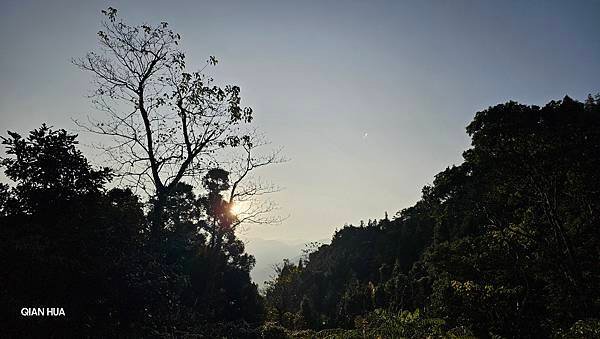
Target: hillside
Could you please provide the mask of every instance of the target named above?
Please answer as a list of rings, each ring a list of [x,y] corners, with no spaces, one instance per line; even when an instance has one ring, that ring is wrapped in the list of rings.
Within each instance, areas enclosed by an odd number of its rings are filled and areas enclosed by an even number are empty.
[[[335,234],[330,245],[323,245],[300,264],[286,262],[266,292],[270,320],[290,330],[309,330],[353,336],[366,333],[375,336],[475,335],[479,337],[548,337],[566,333],[599,334],[598,318],[600,306],[598,259],[600,252],[600,101],[591,97],[583,104],[566,97],[539,107],[509,102],[480,111],[466,129],[472,140],[472,147],[464,152],[462,164],[450,167],[436,176],[432,185],[423,188],[421,200],[411,207],[401,211],[394,217],[359,226],[347,226]]]

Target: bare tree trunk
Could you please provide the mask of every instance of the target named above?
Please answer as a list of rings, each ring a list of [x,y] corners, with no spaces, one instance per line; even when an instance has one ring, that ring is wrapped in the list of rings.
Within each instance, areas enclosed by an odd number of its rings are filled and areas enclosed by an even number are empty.
[[[150,220],[150,235],[152,243],[157,244],[161,243],[162,238],[163,218],[166,196],[162,191],[161,193],[157,193],[157,197],[153,204],[152,214]]]

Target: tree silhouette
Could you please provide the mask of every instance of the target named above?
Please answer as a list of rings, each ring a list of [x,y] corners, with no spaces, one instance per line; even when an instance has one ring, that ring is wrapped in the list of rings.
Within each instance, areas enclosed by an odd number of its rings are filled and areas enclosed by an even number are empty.
[[[244,154],[229,160],[233,165],[230,173],[234,176],[230,201],[275,191],[275,187],[255,183],[242,190],[242,179],[248,179],[248,173],[256,168],[282,161],[277,152],[262,156],[256,154],[257,149],[265,144],[257,141],[256,131],[247,128],[253,118],[253,109],[241,105],[240,87],[234,85],[218,86],[212,78],[203,73],[206,68],[217,64],[217,59],[211,55],[202,69],[192,72],[186,71],[186,56],[179,47],[181,36],[170,29],[166,21],[154,26],[145,24],[134,26],[128,25],[118,18],[116,9],[110,7],[103,12],[102,28],[98,33],[101,52],[90,52],[85,57],[72,61],[81,68],[94,74],[95,89],[92,95],[94,104],[108,115],[107,119],[91,119],[86,123],[78,123],[84,130],[114,138],[114,143],[103,148],[116,165],[116,174],[121,176],[127,184],[144,189],[153,199],[151,234],[156,241],[162,233],[164,204],[167,197],[183,179],[198,180],[210,169],[224,166],[221,150],[242,147]],[[267,204],[254,207],[247,221],[274,221],[274,219],[259,219],[272,210],[274,206]]]
[[[112,175],[107,168],[93,169],[77,148],[76,136],[44,125],[24,138],[17,133],[9,132],[9,138],[1,137],[9,155],[0,162],[6,174],[14,183],[13,187],[3,186],[0,192],[0,253],[3,269],[10,273],[3,277],[3,292],[0,298],[5,308],[2,315],[15,335],[24,332],[59,336],[67,332],[89,336],[91,327],[99,334],[115,330],[117,320],[123,324],[138,314],[136,297],[126,276],[134,270],[137,248],[142,240],[140,236],[144,220],[141,204],[130,190],[114,189],[106,192],[103,187]],[[58,323],[51,321],[43,322],[25,321],[16,317],[21,307],[64,307],[67,317]]]
[[[30,133],[27,139],[13,132],[2,139],[9,155],[0,162],[14,185],[0,185],[0,264],[12,274],[3,281],[2,303],[8,306],[1,315],[11,325],[9,334],[29,333],[61,336],[76,334],[83,336],[114,336],[118,334],[131,336],[160,335],[173,330],[233,335],[251,324],[256,328],[263,318],[263,304],[256,285],[252,283],[249,274],[255,259],[244,252],[244,244],[235,237],[233,226],[238,218],[231,213],[221,193],[229,187],[227,170],[211,169],[203,179],[208,195],[196,197],[190,184],[178,183],[165,200],[163,218],[163,243],[157,247],[148,234],[147,219],[139,199],[128,189],[104,189],[112,176],[108,168],[94,169],[77,148],[76,136],[44,125]],[[29,305],[47,307],[62,306],[69,316],[57,326],[56,321],[25,321],[13,312]]]

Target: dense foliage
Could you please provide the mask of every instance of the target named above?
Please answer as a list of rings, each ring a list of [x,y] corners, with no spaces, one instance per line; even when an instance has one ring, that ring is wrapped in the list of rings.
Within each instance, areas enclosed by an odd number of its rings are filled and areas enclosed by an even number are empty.
[[[599,215],[600,208],[600,100],[598,96],[583,103],[567,98],[539,107],[510,102],[480,111],[467,129],[473,144],[464,154],[464,162],[440,172],[415,205],[399,212],[395,217],[342,228],[333,237],[331,244],[319,247],[298,263],[284,261],[261,297],[248,275],[255,262],[235,235],[235,218],[222,194],[230,188],[229,172],[216,168],[206,172],[201,193],[180,181],[161,204],[163,238],[158,242],[151,237],[153,200],[145,202],[129,189],[108,188],[113,173],[107,168],[93,168],[77,148],[76,136],[44,125],[24,137],[12,131],[2,140],[8,155],[0,162],[11,185],[0,185],[0,260],[4,273],[0,295],[5,335],[83,336],[172,337],[286,338],[507,337],[600,337],[600,265]],[[23,307],[64,307],[67,316],[61,318],[23,317],[18,311]]]
[[[359,226],[347,226],[335,233],[330,245],[324,245],[297,265],[287,261],[278,269],[278,275],[266,288],[269,320],[290,330],[311,329],[325,335],[335,329],[344,336],[422,337],[428,335],[452,336],[461,335],[516,337],[548,337],[552,336],[595,337],[600,332],[600,268],[598,260],[600,256],[600,96],[581,103],[567,97],[540,107],[508,102],[479,112],[466,129],[472,140],[472,147],[463,153],[463,164],[450,167],[436,176],[432,185],[424,187],[422,198],[412,207],[402,210],[391,221],[387,218]],[[406,324],[412,311],[424,322]]]
[[[244,252],[244,246],[227,226],[236,219],[225,208],[219,191],[227,186],[227,172],[216,169],[208,172],[204,181],[207,194],[196,198],[191,186],[180,183],[167,200],[165,211],[165,240],[158,244],[150,239],[149,232],[151,211],[146,211],[139,198],[128,189],[104,188],[111,178],[110,169],[93,169],[76,147],[76,137],[63,130],[56,131],[44,125],[25,138],[13,132],[3,139],[8,155],[2,162],[6,175],[15,184],[0,186],[0,258],[4,273],[0,297],[2,316],[9,326],[3,330],[7,335],[20,333],[39,334],[54,336],[91,335],[114,336],[118,334],[136,336],[175,334],[190,331],[197,333],[221,331],[216,325],[235,328],[260,324],[263,317],[262,299],[248,276],[255,260]],[[20,316],[22,307],[63,307],[67,316],[57,318]]]

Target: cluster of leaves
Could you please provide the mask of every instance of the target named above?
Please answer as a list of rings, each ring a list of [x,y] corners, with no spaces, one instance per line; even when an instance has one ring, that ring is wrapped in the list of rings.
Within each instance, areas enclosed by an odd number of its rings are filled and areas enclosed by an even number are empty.
[[[272,322],[268,322],[261,327],[264,338],[304,338],[308,339],[319,338],[423,338],[472,338],[471,333],[467,329],[461,328],[456,328],[449,330],[444,329],[445,321],[441,319],[430,318],[423,316],[419,310],[412,312],[407,311],[397,312],[391,312],[384,309],[377,309],[363,317],[355,317],[355,329],[348,329],[336,328],[317,330],[299,330],[291,331]]]
[[[255,258],[244,253],[244,246],[227,226],[236,219],[224,212],[228,207],[219,192],[227,186],[227,172],[220,170],[209,171],[204,181],[207,194],[197,198],[190,185],[179,183],[165,201],[164,242],[151,242],[149,214],[137,196],[130,189],[104,188],[111,178],[110,169],[94,169],[77,148],[76,136],[44,125],[24,137],[12,132],[2,140],[9,155],[0,162],[12,184],[0,186],[0,263],[6,275],[2,279],[0,298],[5,326],[3,330],[9,336],[25,333],[49,336],[139,336],[226,331],[236,328],[256,329],[263,319],[263,302],[249,276]],[[65,318],[39,317],[21,317],[20,310],[24,307],[64,307]]]
[[[324,245],[297,265],[289,262],[284,263],[266,289],[268,318],[291,331],[305,329],[316,331],[338,328],[355,331],[391,328],[388,315],[421,309],[420,317],[441,320],[427,330],[433,337],[449,329],[460,329],[461,335],[519,337],[594,336],[600,315],[600,303],[598,259],[600,252],[600,175],[597,170],[600,165],[600,96],[591,97],[584,103],[566,98],[540,107],[509,102],[480,111],[466,130],[472,138],[472,147],[464,152],[464,162],[438,174],[432,185],[424,187],[422,199],[413,206],[400,212],[391,221],[387,218],[361,226],[347,226],[335,233],[330,245]],[[412,336],[406,332],[393,332],[400,336]]]

